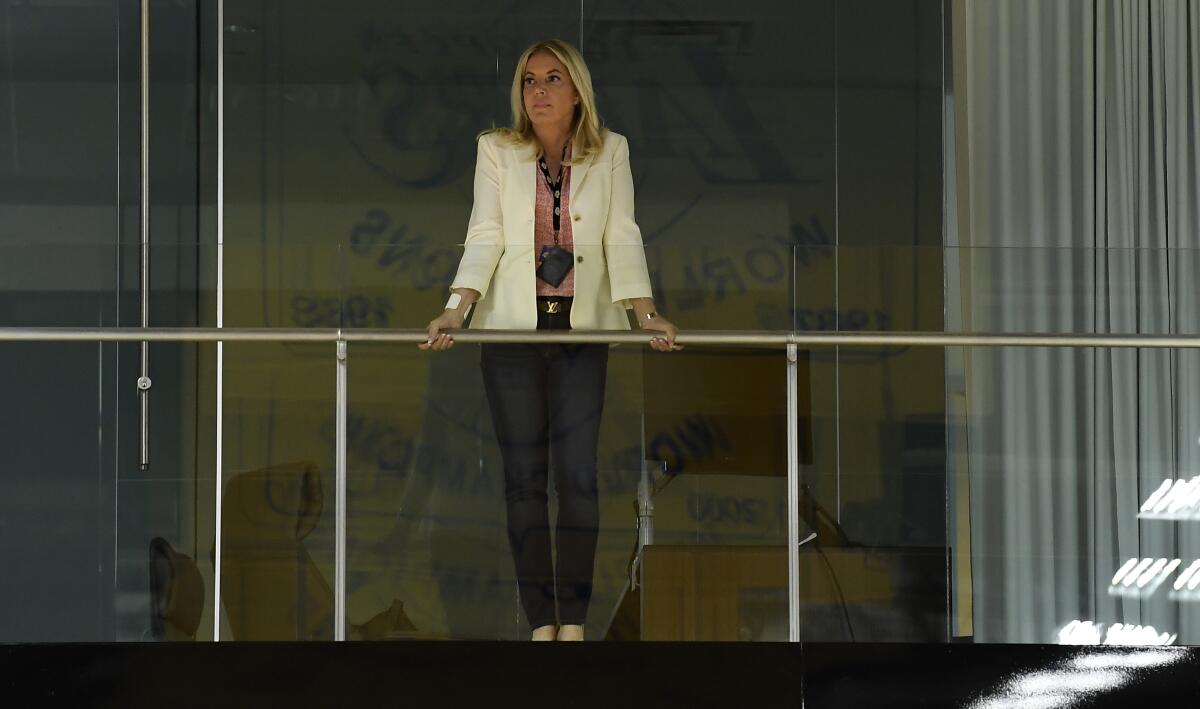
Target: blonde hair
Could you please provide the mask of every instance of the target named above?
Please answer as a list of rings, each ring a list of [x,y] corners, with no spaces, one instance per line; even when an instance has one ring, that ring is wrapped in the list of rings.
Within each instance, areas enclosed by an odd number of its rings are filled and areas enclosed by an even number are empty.
[[[573,162],[585,162],[601,151],[606,130],[602,125],[597,111],[590,73],[580,52],[570,43],[560,39],[550,39],[536,42],[528,47],[518,59],[510,93],[512,127],[490,129],[480,134],[497,133],[507,142],[529,148],[534,152],[535,158],[541,158],[542,147],[535,137],[532,123],[525,110],[523,97],[524,77],[530,57],[542,50],[555,56],[565,67],[580,99],[575,111],[571,136],[573,147]]]

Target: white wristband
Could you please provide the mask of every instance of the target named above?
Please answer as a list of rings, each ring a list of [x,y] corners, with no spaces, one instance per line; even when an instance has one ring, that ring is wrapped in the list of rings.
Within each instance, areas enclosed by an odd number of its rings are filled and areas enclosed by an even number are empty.
[[[452,293],[449,298],[444,309],[451,310],[456,310],[459,306],[461,304],[462,298],[461,294],[457,293]]]

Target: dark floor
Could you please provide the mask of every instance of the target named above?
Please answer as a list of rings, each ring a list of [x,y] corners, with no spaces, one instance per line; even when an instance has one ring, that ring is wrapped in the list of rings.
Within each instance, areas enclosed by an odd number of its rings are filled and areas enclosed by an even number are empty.
[[[808,709],[894,707],[1137,707],[1148,700],[1183,707],[1200,706],[1200,652],[1186,648],[1078,648],[1025,645],[776,644],[534,643],[397,642],[393,643],[227,643],[0,646],[0,706],[212,707],[535,706],[576,707],[802,707]]]

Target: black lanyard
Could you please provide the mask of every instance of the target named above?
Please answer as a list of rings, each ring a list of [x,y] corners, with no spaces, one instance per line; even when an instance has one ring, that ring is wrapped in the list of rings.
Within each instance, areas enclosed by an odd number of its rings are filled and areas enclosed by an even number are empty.
[[[560,169],[557,179],[552,179],[547,166],[544,156],[539,160],[539,167],[544,179],[553,197],[553,237],[555,245],[559,245],[559,239],[561,216],[561,187],[566,169],[565,162],[569,142],[564,145],[560,163]]]

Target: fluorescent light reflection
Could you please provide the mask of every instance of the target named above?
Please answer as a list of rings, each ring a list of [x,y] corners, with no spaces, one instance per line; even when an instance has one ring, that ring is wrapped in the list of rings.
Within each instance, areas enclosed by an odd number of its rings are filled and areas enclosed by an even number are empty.
[[[1071,660],[1070,665],[1081,670],[1130,669],[1140,669],[1171,664],[1179,659],[1178,655],[1173,651],[1153,649],[1135,650],[1123,653],[1105,653],[1084,655]]]
[[[1028,696],[1091,693],[1115,689],[1123,684],[1125,678],[1122,672],[1115,670],[1097,670],[1074,673],[1050,670],[1035,672],[1015,678],[1009,683],[1010,690],[1019,695]]]
[[[1200,558],[1191,563],[1183,573],[1179,577],[1173,585],[1174,590],[1178,591],[1184,588],[1188,581],[1196,572],[1200,567]]]
[[[1143,598],[1151,596],[1182,563],[1180,559],[1152,558],[1137,559],[1131,558],[1123,564],[1114,576],[1108,591],[1109,595]],[[1200,565],[1199,559],[1192,566]],[[1200,574],[1196,574],[1196,578],[1200,580]],[[1177,584],[1176,590],[1183,587]]]
[[[969,709],[1055,709],[1077,706],[1118,689],[1143,676],[1148,668],[1164,667],[1180,661],[1187,655],[1183,652],[1161,649],[1141,649],[1124,652],[1118,650],[1084,654],[1055,664],[1047,668],[1013,675],[1002,682],[991,692],[968,705]],[[1087,634],[1098,633],[1103,626],[1089,621],[1074,620],[1060,631],[1060,638],[1064,632]]]
[[[1139,559],[1135,557],[1125,562],[1118,570],[1111,580],[1110,585],[1118,585],[1124,576],[1138,563]]]
[[[1152,510],[1157,503],[1159,499],[1171,489],[1173,482],[1171,479],[1166,479],[1155,492],[1151,494],[1147,500],[1141,505],[1140,512],[1148,512]]]
[[[1058,643],[1065,645],[1114,645],[1129,646],[1133,645],[1156,646],[1173,645],[1178,635],[1159,631],[1153,626],[1116,623],[1109,625],[1076,619],[1070,622],[1058,631]]]
[[[1172,585],[1172,589],[1168,595],[1169,600],[1180,602],[1200,602],[1200,559],[1197,559],[1181,572]]]
[[[1161,573],[1168,563],[1167,559],[1163,558],[1158,558],[1137,580],[1135,585],[1139,588],[1144,588],[1153,577]],[[1174,559],[1172,569],[1179,564],[1179,560]]]
[[[1200,520],[1200,474],[1188,480],[1168,478],[1152,493],[1146,499],[1140,507],[1139,518],[1146,519],[1181,520]]]
[[[1104,645],[1138,645],[1165,646],[1173,644],[1177,638],[1177,634],[1170,634],[1166,632],[1159,633],[1153,626],[1148,626],[1116,623],[1111,626],[1106,634]]]
[[[1153,563],[1153,559],[1149,558],[1145,558],[1140,561],[1138,565],[1136,565],[1132,572],[1127,575],[1121,584],[1126,587],[1132,586],[1138,577]]]

